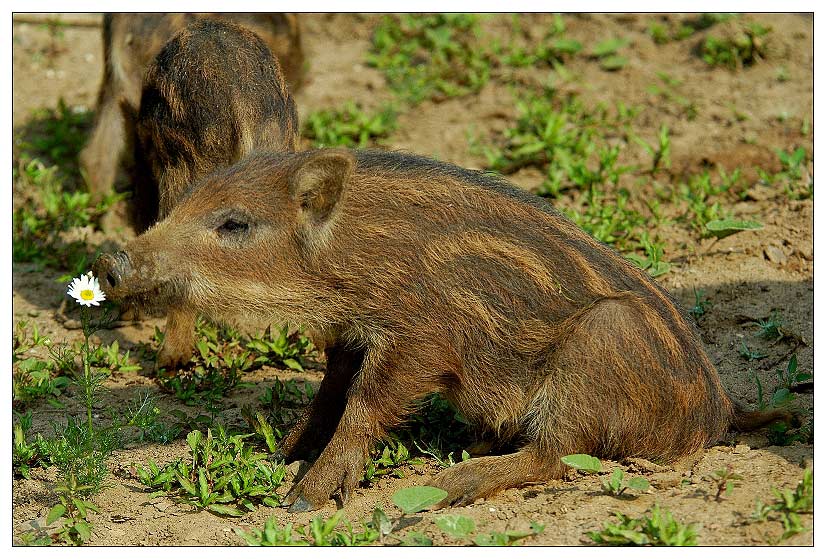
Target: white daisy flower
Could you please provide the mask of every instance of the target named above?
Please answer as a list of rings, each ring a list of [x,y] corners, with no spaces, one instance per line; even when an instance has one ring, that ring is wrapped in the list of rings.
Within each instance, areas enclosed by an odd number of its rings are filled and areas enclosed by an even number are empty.
[[[91,272],[73,279],[69,286],[67,294],[71,296],[81,305],[89,307],[93,305],[98,307],[100,302],[106,299],[105,293],[101,290],[98,279],[93,276]]]

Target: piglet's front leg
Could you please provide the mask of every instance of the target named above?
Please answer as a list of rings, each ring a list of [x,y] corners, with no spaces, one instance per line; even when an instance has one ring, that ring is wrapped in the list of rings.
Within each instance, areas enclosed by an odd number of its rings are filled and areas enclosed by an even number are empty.
[[[340,493],[342,502],[347,502],[363,476],[364,466],[369,451],[375,441],[386,433],[386,429],[400,422],[413,401],[430,392],[426,383],[419,383],[412,389],[409,380],[412,376],[404,368],[377,368],[368,356],[351,387],[344,412],[329,442],[308,472],[289,492],[285,501],[291,512],[302,512],[321,508],[335,493]]]

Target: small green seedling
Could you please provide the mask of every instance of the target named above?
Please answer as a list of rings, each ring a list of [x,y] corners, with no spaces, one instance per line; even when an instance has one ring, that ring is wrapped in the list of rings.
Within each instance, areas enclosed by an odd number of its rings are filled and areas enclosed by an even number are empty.
[[[760,319],[757,324],[760,329],[759,337],[769,340],[776,340],[783,337],[782,325],[782,321],[777,311],[773,311],[767,319]]]
[[[381,535],[378,529],[370,523],[365,524],[360,531],[355,529],[344,517],[345,510],[341,509],[326,519],[319,516],[312,519],[307,526],[298,527],[293,532],[293,523],[288,523],[282,528],[278,527],[275,517],[271,517],[266,521],[263,530],[254,528],[247,532],[236,527],[232,530],[250,546],[357,546],[368,545],[379,539]],[[339,526],[343,526],[343,530],[337,530]]]
[[[702,290],[698,290],[694,287],[694,294],[695,302],[693,307],[688,311],[696,320],[705,314],[712,305],[712,304],[709,298],[705,297],[705,292]]]
[[[735,486],[738,486],[743,477],[739,472],[734,471],[733,467],[728,463],[724,469],[715,470],[711,476],[712,480],[716,483],[717,489],[715,496],[715,501],[720,502],[724,492],[727,497],[731,494]]]
[[[610,494],[618,497],[621,496],[626,489],[631,489],[638,492],[646,492],[650,487],[650,483],[643,477],[634,477],[626,481],[624,478],[624,472],[619,468],[615,468],[611,476],[602,480],[602,484],[603,490]]]
[[[750,361],[754,360],[758,360],[767,357],[767,354],[760,353],[754,350],[752,350],[746,345],[745,341],[741,341],[741,346],[739,352],[740,356]]]
[[[812,373],[798,372],[798,364],[797,355],[795,352],[791,357],[785,369],[778,369],[776,372],[777,377],[781,387],[786,389],[792,391],[796,384],[810,380],[813,378]]]

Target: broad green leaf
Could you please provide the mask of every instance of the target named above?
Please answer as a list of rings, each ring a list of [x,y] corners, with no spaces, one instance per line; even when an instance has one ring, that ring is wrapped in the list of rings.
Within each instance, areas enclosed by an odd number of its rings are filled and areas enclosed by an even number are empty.
[[[410,514],[422,511],[442,501],[449,494],[441,488],[426,486],[416,486],[402,489],[395,492],[392,497],[392,501],[406,514]]]
[[[418,532],[413,531],[408,533],[406,537],[402,540],[401,545],[404,546],[432,546],[433,544],[432,540],[424,535]]]
[[[283,359],[284,366],[285,365],[291,369],[296,370],[303,372],[304,370],[302,365],[296,360],[291,358]]]
[[[624,475],[623,471],[619,468],[615,468],[612,474],[610,482],[610,486],[612,490],[617,491],[622,487],[622,482]]]
[[[627,45],[628,41],[627,39],[611,38],[598,43],[592,50],[590,55],[601,58],[614,54],[621,48]]]
[[[585,454],[575,454],[562,457],[561,461],[565,464],[576,469],[590,473],[597,473],[601,471],[602,465],[598,458]]]
[[[376,507],[373,512],[372,521],[373,528],[377,530],[383,536],[389,534],[392,530],[392,523],[385,513],[380,507]]]
[[[742,231],[755,230],[763,229],[763,224],[756,221],[749,221],[728,219],[709,221],[706,225],[706,229],[713,235],[718,238],[723,238]]]
[[[90,538],[91,534],[91,530],[89,525],[83,521],[79,521],[74,525],[74,529],[76,530],[82,541],[86,542]]]
[[[226,505],[216,504],[212,504],[207,507],[207,509],[218,514],[226,516],[230,516],[239,517],[244,515],[244,512],[235,507]]]
[[[636,477],[628,480],[627,486],[631,489],[638,491],[643,492],[648,490],[650,486],[648,480],[642,477]]]
[[[576,40],[560,38],[552,41],[550,45],[551,49],[557,52],[564,53],[574,54],[578,52],[582,49],[582,44]]]
[[[66,511],[66,507],[62,504],[56,504],[50,511],[47,517],[46,521],[47,525],[51,524],[64,515]]]
[[[177,480],[187,493],[193,496],[198,496],[198,492],[195,487],[193,483],[187,479],[179,475],[176,475]]]
[[[475,523],[471,518],[457,514],[444,514],[439,516],[435,520],[435,524],[443,531],[456,538],[464,538],[470,535],[475,529]]]
[[[608,56],[600,60],[600,65],[602,69],[609,71],[615,71],[620,69],[627,65],[628,61],[626,57],[619,55],[615,55],[611,56]]]
[[[188,444],[192,451],[195,452],[202,438],[202,433],[196,430],[189,433],[186,438]]]

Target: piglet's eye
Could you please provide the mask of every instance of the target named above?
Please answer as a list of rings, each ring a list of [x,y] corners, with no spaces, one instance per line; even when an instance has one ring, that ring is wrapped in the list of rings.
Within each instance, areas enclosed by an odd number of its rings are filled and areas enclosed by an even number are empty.
[[[235,219],[228,219],[221,225],[216,229],[216,232],[222,235],[236,234],[243,233],[247,232],[249,228],[249,224]]]

